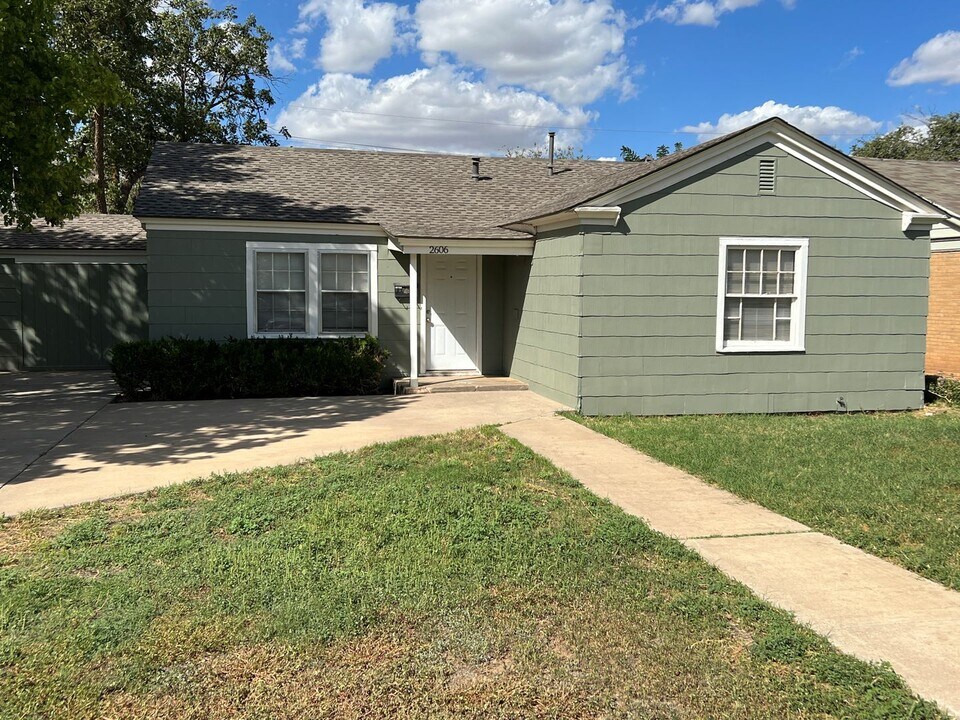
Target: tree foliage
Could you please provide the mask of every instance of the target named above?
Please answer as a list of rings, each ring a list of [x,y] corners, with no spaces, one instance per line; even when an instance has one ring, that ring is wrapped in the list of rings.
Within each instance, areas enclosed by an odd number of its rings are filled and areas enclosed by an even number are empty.
[[[538,143],[530,147],[523,147],[519,146],[511,148],[502,148],[504,155],[509,158],[520,158],[547,159],[549,156],[549,147],[545,144]],[[557,160],[576,160],[589,159],[585,154],[583,148],[570,145],[555,147],[554,158]]]
[[[95,58],[104,74],[111,73],[118,82],[112,92],[99,92],[94,99],[93,110],[79,126],[73,146],[79,157],[92,156],[95,173],[93,207],[99,211],[130,212],[136,189],[144,175],[153,146],[158,141],[277,144],[267,127],[266,113],[275,102],[270,87],[273,78],[266,60],[271,35],[251,16],[241,22],[233,5],[217,11],[204,0],[171,0],[160,6],[154,2],[131,3],[127,0],[60,0],[64,9],[59,41],[76,53]]]
[[[861,140],[854,144],[852,151],[853,156],[879,158],[954,161],[960,160],[960,111],[943,115],[933,115],[925,119],[923,128],[903,125],[890,132],[868,140]]]
[[[642,156],[627,145],[621,146],[620,156],[624,162],[640,162],[653,160],[655,157],[649,154]],[[683,144],[680,142],[675,142],[672,150],[666,145],[660,145],[656,150],[655,158],[658,159],[668,156],[671,152],[675,153],[683,150]]]
[[[82,159],[69,152],[69,144],[76,124],[89,108],[83,88],[96,80],[81,60],[55,45],[52,40],[56,24],[56,9],[52,0],[0,0],[0,167],[0,209],[5,225],[14,224],[23,229],[29,228],[36,217],[57,224],[78,212],[86,167]]]

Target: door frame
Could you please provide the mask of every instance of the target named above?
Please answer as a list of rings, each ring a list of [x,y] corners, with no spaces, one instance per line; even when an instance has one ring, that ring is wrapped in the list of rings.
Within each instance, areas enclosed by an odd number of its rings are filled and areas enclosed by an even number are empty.
[[[418,342],[419,350],[418,366],[424,370],[420,374],[424,376],[444,374],[444,371],[427,370],[428,364],[427,323],[426,318],[429,288],[430,284],[430,264],[428,259],[431,254],[420,254],[418,257],[420,278],[417,301],[419,306],[418,319]],[[483,326],[483,255],[473,255],[476,264],[477,296],[477,320],[476,324],[477,342],[477,352],[476,373],[483,375],[483,350],[482,346]],[[446,371],[451,374],[468,373],[472,371]]]

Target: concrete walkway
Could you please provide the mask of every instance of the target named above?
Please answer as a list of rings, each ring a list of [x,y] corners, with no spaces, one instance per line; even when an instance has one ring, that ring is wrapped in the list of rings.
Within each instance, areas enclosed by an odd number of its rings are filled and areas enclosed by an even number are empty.
[[[11,456],[0,462],[0,484],[0,514],[13,515],[30,509],[55,507],[139,492],[216,473],[292,463],[301,459],[413,436],[443,433],[465,428],[553,415],[561,406],[530,392],[478,392],[474,393],[328,398],[298,398],[109,404],[101,397],[88,415],[74,413],[31,452],[32,464],[24,471],[24,459]],[[6,436],[9,415],[19,419],[18,437],[30,436],[32,408],[19,408],[15,402],[0,410],[0,434]],[[35,425],[44,428],[50,421],[42,414]],[[53,401],[70,402],[52,392]],[[34,451],[43,446],[43,455]]]
[[[752,503],[747,502],[565,418],[550,415],[503,426],[503,431],[571,474],[593,492],[607,498],[659,531],[676,538],[723,571],[772,603],[795,614],[796,619],[829,638],[840,650],[868,661],[888,661],[919,695],[935,701],[955,716],[960,716],[960,594]]]

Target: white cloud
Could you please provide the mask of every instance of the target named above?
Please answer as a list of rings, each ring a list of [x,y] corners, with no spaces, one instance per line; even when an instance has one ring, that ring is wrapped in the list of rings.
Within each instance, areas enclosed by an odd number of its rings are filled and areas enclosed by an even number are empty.
[[[286,56],[282,47],[278,43],[269,49],[267,59],[271,72],[275,75],[289,74],[295,72],[297,68]]]
[[[701,142],[717,135],[736,131],[772,117],[779,117],[813,135],[835,140],[845,135],[876,132],[883,124],[866,116],[834,106],[823,107],[817,106],[792,106],[769,100],[763,104],[752,109],[735,114],[724,114],[715,122],[702,122],[696,125],[685,126],[681,131],[697,133]]]
[[[328,72],[353,73],[366,73],[371,71],[378,61],[390,56],[397,45],[403,42],[397,26],[407,17],[407,9],[389,2],[375,2],[369,3],[364,0],[308,0],[299,7],[300,23],[294,28],[295,32],[308,32],[321,17],[326,22],[327,30],[321,41],[320,54],[317,60],[318,66]]]
[[[426,64],[444,62],[444,56],[455,58],[458,63],[484,71],[490,82],[520,86],[546,94],[562,104],[580,104],[592,102],[611,89],[618,89],[623,96],[632,94],[631,74],[643,71],[630,68],[623,50],[628,23],[624,14],[614,8],[611,0],[420,0],[415,12],[419,48]]]
[[[306,38],[296,38],[286,42],[279,42],[275,44],[269,49],[267,58],[270,69],[275,74],[290,74],[296,71],[297,67],[292,60],[300,59],[304,56],[307,42]]]
[[[903,60],[889,72],[887,83],[892,86],[904,86],[922,83],[932,83],[955,84],[960,83],[960,31],[948,31],[937,35],[919,46],[910,57]]]
[[[720,16],[745,8],[753,7],[760,4],[763,0],[671,0],[664,5],[657,4],[649,7],[644,17],[644,22],[659,20],[674,24],[685,25],[715,26],[719,24]],[[788,9],[793,9],[796,0],[781,0],[781,4]]]
[[[328,73],[282,110],[275,122],[276,126],[286,126],[293,136],[331,143],[361,143],[381,147],[394,147],[455,152],[495,153],[506,147],[528,147],[543,139],[547,127],[574,129],[557,131],[560,145],[580,145],[584,128],[596,115],[578,108],[567,109],[535,93],[510,87],[500,87],[474,78],[468,73],[449,64],[441,64],[379,81],[347,74]],[[418,119],[423,117],[472,122],[447,122]]]
[[[602,156],[595,159],[599,161],[610,162],[619,162],[620,158],[613,156]]]
[[[864,52],[858,45],[845,52],[838,66],[838,70],[844,68],[851,64],[864,54]]]

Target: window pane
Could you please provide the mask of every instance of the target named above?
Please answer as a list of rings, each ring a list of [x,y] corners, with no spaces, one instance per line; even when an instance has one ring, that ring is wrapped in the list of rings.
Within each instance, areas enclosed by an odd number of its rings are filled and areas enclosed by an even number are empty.
[[[794,291],[794,273],[782,273],[780,276],[780,294],[792,294]]]
[[[725,303],[724,336],[724,340],[738,340],[739,336],[740,320],[739,321],[740,309],[740,300],[736,299],[728,298]]]
[[[782,250],[780,260],[780,269],[783,271],[787,271],[791,272],[795,270],[795,250]]]
[[[739,339],[739,319],[726,319],[724,322],[724,341],[735,341]]]
[[[306,259],[304,253],[280,252],[256,252],[256,290],[303,290],[306,285]]]
[[[761,257],[762,251],[758,249],[754,250],[746,250],[746,269],[749,271],[761,271]]]
[[[771,273],[763,272],[762,289],[763,294],[772,295],[777,295],[777,273],[775,272]]]
[[[321,270],[325,272],[331,272],[335,273],[337,268],[337,255],[332,253],[321,254]]]
[[[752,294],[759,294],[761,290],[761,272],[747,272],[745,275],[745,285],[744,292]]]
[[[779,251],[775,249],[763,249],[763,270],[766,272],[776,272],[779,264]]]
[[[790,321],[778,319],[776,322],[776,341],[790,341]]]
[[[728,271],[743,271],[743,261],[744,249],[728,249],[727,264]]]
[[[774,310],[775,300],[758,298],[745,298],[742,302],[742,320],[741,339],[745,341],[765,341],[772,340],[774,336]]]
[[[781,319],[790,319],[791,316],[792,302],[788,300],[781,300],[777,302],[776,318]]]
[[[321,302],[322,332],[366,332],[368,328],[368,295],[364,293],[342,292],[323,292]]]
[[[257,292],[257,329],[261,332],[306,332],[305,293],[273,292]]]
[[[743,277],[742,272],[736,271],[727,273],[727,278],[726,293],[736,293],[738,294],[743,292]]]

